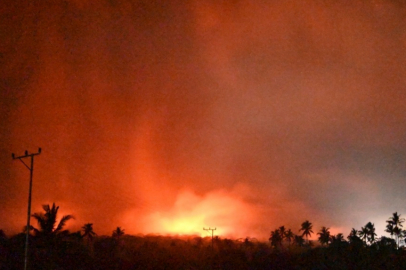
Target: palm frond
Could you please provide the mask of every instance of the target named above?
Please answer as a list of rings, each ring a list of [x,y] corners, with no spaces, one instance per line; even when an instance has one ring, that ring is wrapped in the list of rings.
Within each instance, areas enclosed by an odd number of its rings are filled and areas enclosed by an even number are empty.
[[[56,232],[54,233],[57,233],[62,230],[62,229],[65,225],[68,220],[73,219],[75,218],[71,215],[66,215],[62,217],[57,227],[54,231]]]
[[[42,213],[34,213],[32,216],[37,222],[39,226],[39,230],[42,231],[47,231],[47,220],[46,216]]]

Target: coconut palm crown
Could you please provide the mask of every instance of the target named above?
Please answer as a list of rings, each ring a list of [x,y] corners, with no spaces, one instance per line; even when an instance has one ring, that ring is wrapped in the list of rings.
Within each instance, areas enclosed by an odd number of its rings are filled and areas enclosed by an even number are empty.
[[[43,205],[42,207],[45,212],[37,213],[33,213],[32,217],[37,220],[39,228],[32,227],[33,231],[34,231],[35,235],[50,236],[59,234],[63,233],[67,233],[67,230],[63,230],[64,226],[65,226],[67,221],[74,218],[72,215],[66,215],[61,218],[58,223],[57,217],[59,206],[57,206],[53,202],[52,206],[48,205]]]
[[[307,220],[306,221],[302,223],[301,228],[298,232],[303,231],[302,236],[305,236],[308,241],[308,237],[310,237],[313,232],[312,229],[313,226],[312,223]]]

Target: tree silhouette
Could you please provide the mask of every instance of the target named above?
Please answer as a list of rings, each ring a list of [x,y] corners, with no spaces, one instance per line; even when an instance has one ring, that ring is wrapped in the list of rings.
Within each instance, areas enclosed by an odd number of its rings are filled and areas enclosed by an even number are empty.
[[[271,231],[271,234],[269,240],[271,242],[271,246],[276,247],[274,248],[279,248],[277,247],[281,246],[282,240],[281,234],[279,230],[277,229],[273,231]]]
[[[392,251],[396,250],[397,247],[396,242],[393,238],[389,238],[384,236],[381,236],[379,240],[376,243],[378,249],[383,251],[388,250]]]
[[[54,202],[51,207],[48,205],[43,205],[42,207],[45,213],[35,213],[31,216],[37,220],[39,227],[38,229],[33,227],[32,228],[37,236],[42,236],[49,237],[54,236],[60,234],[65,234],[69,231],[65,230],[64,232],[63,228],[68,220],[73,219],[73,215],[66,215],[61,218],[57,225],[57,217],[59,206],[56,206]]]
[[[279,228],[279,232],[281,237],[282,242],[285,237],[286,230],[284,226],[280,226]]]
[[[368,229],[368,239],[371,244],[375,242],[375,236],[377,236],[377,234],[375,232],[375,228],[373,223],[369,222],[366,225],[366,226]]]
[[[361,227],[361,229],[358,233],[363,241],[364,241],[365,244],[367,244],[367,241],[369,232],[367,227],[365,226],[363,227]]]
[[[93,224],[91,223],[87,223],[82,227],[83,233],[82,238],[87,239],[88,243],[89,241],[90,243],[97,234],[93,231]]]
[[[344,242],[345,240],[344,239],[344,235],[342,233],[338,233],[335,237],[335,239],[339,242]]]
[[[385,232],[389,233],[390,234],[392,239],[393,239],[394,231],[394,227],[392,223],[387,220],[386,222],[388,223],[386,226]]]
[[[305,241],[302,235],[295,235],[294,238],[294,244],[301,247],[304,246]]]
[[[348,234],[347,238],[350,243],[355,243],[360,242],[362,241],[360,237],[359,238],[359,233],[355,228],[351,228],[353,229],[351,230],[349,236]]]
[[[319,232],[317,234],[319,235],[318,239],[322,246],[323,245],[327,245],[329,243],[330,239],[330,233],[329,228],[327,228],[323,226]]]
[[[38,222],[38,228],[31,226],[30,228],[34,233],[34,238],[31,246],[32,258],[31,262],[30,262],[32,269],[59,269],[58,265],[62,265],[66,249],[69,244],[75,242],[74,235],[70,235],[68,230],[64,229],[67,221],[74,217],[71,215],[66,215],[59,219],[58,214],[59,206],[56,206],[54,202],[51,207],[48,203],[48,205],[42,205],[44,212],[33,213],[32,217]]]
[[[117,227],[112,233],[112,237],[119,239],[121,236],[125,234],[124,229],[121,229],[121,227]]]
[[[292,231],[290,230],[292,229],[288,229],[285,233],[285,238],[288,242],[290,247],[291,242],[294,238],[294,235]]]
[[[243,242],[243,246],[246,248],[252,247],[253,245],[252,241],[250,240],[253,238],[248,237],[244,238],[241,238],[236,241],[240,241]]]
[[[369,222],[363,227],[362,227],[359,233],[365,244],[367,244],[367,241],[371,244],[375,242],[375,236],[377,236],[377,234],[375,232],[375,228],[373,223]]]
[[[345,242],[344,237],[342,233],[338,233],[337,235],[333,235],[330,237],[330,241],[333,243],[340,243]]]
[[[399,248],[399,241],[402,233],[402,229],[400,229],[404,226],[402,224],[404,221],[404,219],[399,217],[402,216],[396,212],[392,214],[392,216],[386,221],[387,223],[386,229],[385,231],[391,234],[391,238],[394,234],[396,238],[397,248]]]
[[[302,236],[305,236],[308,243],[308,237],[310,237],[313,232],[312,229],[313,225],[307,220],[301,224],[301,228],[298,232],[303,231]]]

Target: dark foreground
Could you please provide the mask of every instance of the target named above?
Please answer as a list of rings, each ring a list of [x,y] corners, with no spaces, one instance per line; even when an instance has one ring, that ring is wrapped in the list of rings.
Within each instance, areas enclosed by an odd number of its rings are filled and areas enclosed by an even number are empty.
[[[85,270],[121,269],[125,270],[146,269],[265,269],[406,269],[406,251],[402,249],[396,249],[392,242],[378,242],[372,245],[368,246],[361,242],[348,243],[344,242],[324,247],[315,247],[288,245],[271,248],[268,243],[261,243],[247,239],[243,240],[215,239],[212,247],[210,238],[191,237],[137,236],[125,235],[119,238],[109,237],[96,237],[92,239],[84,239],[78,234],[71,234],[63,237],[53,238],[31,238],[29,269],[60,269]],[[23,269],[25,234],[20,234],[12,237],[0,239],[0,270],[6,270]]]

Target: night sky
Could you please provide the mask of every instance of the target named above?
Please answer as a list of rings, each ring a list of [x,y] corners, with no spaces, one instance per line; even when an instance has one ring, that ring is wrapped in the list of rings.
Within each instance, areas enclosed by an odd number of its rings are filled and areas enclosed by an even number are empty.
[[[70,230],[79,230],[84,223],[93,223],[97,234],[108,234],[119,225],[128,233],[204,233],[203,227],[217,227],[216,235],[240,238],[248,236],[267,239],[271,230],[283,225],[297,233],[301,223],[307,219],[314,224],[315,233],[322,226],[330,227],[333,234],[340,232],[347,236],[352,227],[359,229],[370,221],[376,225],[378,236],[384,235],[385,221],[396,211],[406,217],[406,5],[402,0],[340,1],[319,0],[293,1],[149,1],[18,0],[1,2],[0,7],[0,226],[7,234],[21,232],[26,220],[29,172],[18,160],[12,160],[11,153],[35,152],[42,146],[42,153],[35,158],[32,212],[41,211],[41,205],[56,202],[62,214],[73,214],[76,218],[68,223]]]

